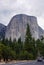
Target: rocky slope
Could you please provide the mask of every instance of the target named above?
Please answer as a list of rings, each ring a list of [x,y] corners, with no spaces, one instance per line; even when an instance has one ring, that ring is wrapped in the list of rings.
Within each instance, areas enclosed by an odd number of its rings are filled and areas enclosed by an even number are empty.
[[[4,38],[5,37],[6,27],[6,26],[0,23],[0,40]]]
[[[20,14],[16,15],[12,18],[7,27],[6,31],[5,38],[9,38],[7,39],[9,40],[11,36],[12,41],[16,38],[17,40],[20,36],[23,42],[25,38],[26,29],[27,23],[29,24],[31,33],[33,38],[35,38],[36,41],[39,37],[40,39],[41,33],[40,29],[41,29],[38,25],[37,22],[37,18],[34,16],[30,16],[23,14]],[[42,31],[43,31],[44,30],[42,30]],[[39,35],[39,33],[40,33],[40,34]],[[43,34],[44,36],[44,33]]]
[[[44,31],[39,25],[39,38],[41,39],[43,35],[44,38]]]

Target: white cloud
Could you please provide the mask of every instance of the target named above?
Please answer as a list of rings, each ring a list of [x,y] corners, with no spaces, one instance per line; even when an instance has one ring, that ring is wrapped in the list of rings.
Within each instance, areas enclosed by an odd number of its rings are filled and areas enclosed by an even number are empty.
[[[38,22],[39,26],[41,26],[44,30],[44,17],[38,17],[37,20],[38,18]]]
[[[0,23],[3,23],[7,25],[9,22],[12,16],[14,16],[16,14],[24,13],[25,14],[32,15],[38,17],[38,23],[44,30],[44,25],[43,27],[44,23],[43,20],[44,22],[44,0],[0,0]],[[40,22],[42,22],[42,26],[41,23]]]

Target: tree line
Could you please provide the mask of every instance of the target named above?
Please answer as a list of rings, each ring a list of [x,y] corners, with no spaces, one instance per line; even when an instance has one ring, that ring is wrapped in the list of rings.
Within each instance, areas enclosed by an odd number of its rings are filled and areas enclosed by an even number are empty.
[[[6,39],[1,40],[0,43],[0,62],[3,58],[4,61],[13,60],[32,60],[37,59],[38,55],[38,50],[40,54],[40,55],[44,57],[44,40],[43,42],[44,38],[43,37],[40,41],[39,39],[35,41],[35,40],[36,39],[32,38],[29,26],[27,23],[26,33],[25,37],[25,41],[23,41],[25,42],[21,41],[21,36],[18,40],[14,39],[12,42],[10,37],[10,40]]]

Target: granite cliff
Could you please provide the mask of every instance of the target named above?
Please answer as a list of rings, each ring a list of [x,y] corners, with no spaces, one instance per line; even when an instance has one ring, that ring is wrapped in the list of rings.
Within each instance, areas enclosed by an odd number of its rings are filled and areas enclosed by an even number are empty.
[[[37,18],[34,16],[30,16],[24,14],[20,14],[13,16],[13,17],[9,23],[6,29],[5,38],[8,38],[9,41],[10,37],[11,37],[12,42],[16,37],[17,40],[20,36],[23,42],[25,40],[25,36],[27,23],[29,24],[31,33],[33,38],[35,38],[35,40],[39,39],[43,31],[38,25],[37,22]],[[42,30],[42,31],[41,32],[41,30]],[[43,34],[44,36],[44,33]]]

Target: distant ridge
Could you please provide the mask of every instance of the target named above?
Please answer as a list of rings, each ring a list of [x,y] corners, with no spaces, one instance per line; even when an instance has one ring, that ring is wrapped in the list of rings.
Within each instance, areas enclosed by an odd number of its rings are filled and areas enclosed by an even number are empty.
[[[0,23],[0,40],[4,38],[5,38],[6,26]]]

